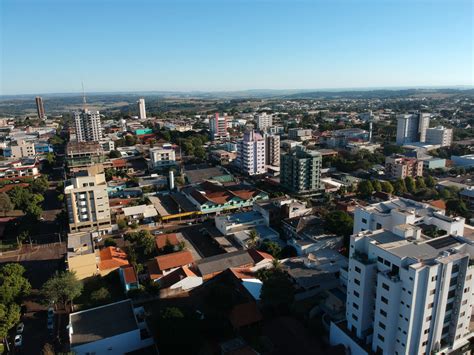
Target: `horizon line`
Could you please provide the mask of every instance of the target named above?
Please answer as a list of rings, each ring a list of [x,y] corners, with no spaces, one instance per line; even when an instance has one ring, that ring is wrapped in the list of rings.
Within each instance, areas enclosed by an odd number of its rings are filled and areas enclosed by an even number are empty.
[[[293,92],[297,93],[318,92],[370,91],[373,90],[392,91],[412,89],[418,90],[429,89],[455,89],[459,90],[466,89],[474,89],[474,84],[470,85],[464,84],[455,84],[453,85],[426,85],[404,86],[379,86],[357,87],[323,88],[297,89],[277,89],[265,88],[245,89],[227,90],[229,89],[217,90],[203,90],[199,89],[191,90],[167,90],[163,89],[149,90],[129,90],[107,91],[90,91],[86,94],[128,94],[151,93],[187,94],[217,94],[234,93],[257,92]],[[30,93],[0,94],[1,98],[7,97],[22,96],[58,95],[82,95],[82,91],[71,91],[67,92],[52,92]]]

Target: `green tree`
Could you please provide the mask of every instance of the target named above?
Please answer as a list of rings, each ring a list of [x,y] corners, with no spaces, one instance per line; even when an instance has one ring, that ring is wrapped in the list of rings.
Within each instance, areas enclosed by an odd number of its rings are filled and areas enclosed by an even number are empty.
[[[410,176],[406,176],[404,180],[407,191],[411,193],[412,194],[416,193],[416,187],[415,180]]]
[[[430,175],[429,175],[425,177],[425,183],[427,187],[431,188],[435,187],[436,183],[435,179]]]
[[[45,283],[42,288],[42,294],[50,303],[61,304],[65,307],[67,303],[71,302],[76,298],[82,293],[83,286],[82,282],[78,280],[74,272],[67,271],[63,272],[58,272]]]
[[[407,189],[404,180],[400,179],[397,179],[393,184],[394,191],[396,195],[400,195],[407,192]]]
[[[394,190],[394,188],[390,182],[388,181],[384,181],[380,183],[382,184],[381,185],[383,192],[385,192],[389,194],[393,194]]]
[[[117,220],[117,224],[119,229],[122,230],[126,229],[127,228],[127,224],[126,220],[122,219],[118,219],[120,220]]]
[[[44,175],[42,175],[34,180],[30,185],[33,193],[42,194],[47,191],[49,187],[49,183],[47,177]]]
[[[110,299],[111,297],[110,293],[107,288],[103,287],[100,287],[100,288],[90,293],[90,298],[96,305],[103,304],[107,303]]]
[[[255,229],[252,229],[249,234],[247,243],[247,247],[250,248],[254,248],[258,245],[260,237],[258,233]]]
[[[374,188],[372,184],[369,180],[362,180],[358,185],[358,192],[360,196],[365,197],[369,197],[373,194],[374,190]]]
[[[121,158],[121,153],[117,150],[111,150],[109,154],[109,158],[113,159],[114,158]]]
[[[0,212],[2,212],[5,217],[6,213],[12,210],[13,210],[14,206],[10,199],[10,197],[5,192],[1,192],[0,195]]]
[[[0,303],[8,305],[12,303],[21,301],[22,298],[29,294],[31,286],[28,280],[23,276],[25,272],[25,268],[21,265],[17,263],[9,263],[4,265],[0,269]]]
[[[264,241],[260,246],[260,250],[267,253],[271,255],[275,258],[277,259],[280,257],[282,250],[282,249],[279,244],[271,241]]]
[[[417,190],[424,189],[427,187],[425,181],[423,177],[417,177],[416,182],[416,186]]]
[[[182,319],[184,318],[184,314],[183,313],[179,308],[175,307],[166,307],[161,313],[161,318],[164,319]]]
[[[327,214],[324,225],[325,229],[329,232],[341,236],[348,237],[352,234],[353,230],[353,220],[351,216],[345,212],[340,210],[336,210],[331,212]]]
[[[268,270],[263,281],[261,292],[261,301],[264,306],[288,306],[293,303],[294,295],[294,289],[292,284],[284,272],[277,268],[272,269]]]
[[[378,180],[374,180],[372,183],[373,187],[375,191],[376,192],[380,192],[382,191],[382,187],[380,181]]]
[[[15,303],[11,303],[7,305],[0,302],[0,338],[4,339],[8,336],[8,331],[12,328],[19,322],[21,314],[19,305]]]

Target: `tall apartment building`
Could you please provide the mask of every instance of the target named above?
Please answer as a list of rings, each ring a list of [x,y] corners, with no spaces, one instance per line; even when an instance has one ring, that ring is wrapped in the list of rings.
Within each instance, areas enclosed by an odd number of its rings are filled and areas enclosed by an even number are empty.
[[[169,147],[168,149],[162,148],[154,148],[150,150],[150,168],[155,169],[164,167],[168,167],[176,164],[176,158],[175,151]]]
[[[69,226],[70,232],[77,232],[91,230],[103,230],[110,229],[111,225],[110,211],[105,174],[95,174],[91,169],[77,173],[74,178],[67,182],[65,186],[65,192],[69,221]]]
[[[452,144],[453,136],[453,129],[449,128],[446,128],[442,126],[430,128],[426,129],[426,144],[440,145],[442,147],[450,146]]]
[[[209,125],[211,137],[212,140],[217,140],[221,139],[226,138],[230,135],[227,131],[228,125],[226,114],[220,117],[218,113],[216,113],[214,117],[212,117],[209,121]]]
[[[462,237],[464,226],[464,219],[446,217],[443,212],[421,203],[403,199],[395,199],[390,201],[356,209],[354,232],[350,242],[349,267],[347,273],[346,321],[331,324],[330,339],[332,345],[343,344],[355,354],[367,354],[366,346],[376,353],[385,354],[448,354],[467,346],[472,335],[469,328],[473,303],[474,269],[471,265],[474,254],[473,243]],[[427,235],[433,224],[446,231],[445,235],[433,238]]]
[[[397,130],[396,143],[399,145],[416,142],[426,142],[426,131],[429,127],[430,115],[429,113],[414,113],[412,114],[403,114],[397,116]]]
[[[257,124],[257,128],[262,131],[265,131],[272,126],[273,122],[273,116],[270,114],[264,113],[263,113],[256,115],[255,118]]]
[[[266,173],[265,162],[265,138],[259,133],[257,133],[252,130],[245,133],[242,140],[237,143],[237,153],[236,164],[243,174],[252,175],[258,175]]]
[[[265,165],[268,165],[278,167],[280,166],[280,136],[278,135],[267,134],[264,136],[265,140]]]
[[[144,98],[140,98],[137,102],[138,111],[139,115],[138,114],[139,119],[146,119],[146,113],[145,100]]]
[[[423,175],[423,161],[415,158],[410,158],[398,155],[393,155],[385,158],[385,171],[386,175],[392,178],[399,178],[403,179],[408,176],[414,177],[415,178]]]
[[[43,119],[47,116],[45,116],[45,112],[44,108],[43,101],[42,97],[37,96],[35,99],[37,111],[37,115],[39,119]]]
[[[75,129],[76,137],[77,141],[81,142],[90,141],[100,141],[102,138],[102,130],[100,118],[100,115],[98,111],[92,112],[86,109],[82,110],[83,111],[73,113],[75,124]]]
[[[310,193],[318,191],[320,188],[320,175],[321,171],[322,157],[320,153],[316,151],[307,150],[301,146],[297,146],[289,152],[281,155],[280,162],[280,166],[281,170],[280,175],[280,179],[281,185],[293,192],[298,193]]]

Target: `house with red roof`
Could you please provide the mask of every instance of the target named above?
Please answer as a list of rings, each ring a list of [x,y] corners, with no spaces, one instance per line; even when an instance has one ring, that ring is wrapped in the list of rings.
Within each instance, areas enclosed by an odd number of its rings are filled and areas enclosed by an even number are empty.
[[[156,281],[160,279],[164,276],[168,274],[181,267],[185,266],[189,267],[193,264],[194,260],[191,252],[187,250],[176,252],[156,257],[147,264],[149,276],[151,280]]]
[[[119,273],[122,284],[124,286],[125,292],[127,292],[134,289],[138,289],[139,288],[139,284],[136,272],[132,265],[124,265],[119,268]]]
[[[167,274],[161,278],[157,281],[160,287],[160,298],[171,297],[181,293],[186,292],[196,287],[201,285],[203,283],[203,279],[194,272],[187,266],[183,266]]]
[[[128,256],[121,248],[109,246],[100,250],[99,255],[100,259],[99,264],[99,272],[101,276],[104,276],[115,270],[119,269],[120,267],[129,265]]]
[[[252,186],[244,184],[224,184],[214,181],[205,181],[201,183],[183,188],[182,191],[191,203],[192,202],[198,210],[204,214],[213,213],[238,209],[244,207],[251,207],[255,201],[268,199],[269,197],[267,193],[257,189]]]

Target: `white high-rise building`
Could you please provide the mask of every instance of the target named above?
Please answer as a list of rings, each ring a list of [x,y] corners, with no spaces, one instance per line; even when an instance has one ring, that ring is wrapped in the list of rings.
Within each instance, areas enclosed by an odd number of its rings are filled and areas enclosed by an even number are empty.
[[[426,129],[426,143],[428,144],[439,145],[443,147],[452,145],[453,135],[453,129],[449,128],[446,128],[442,126],[430,128]]]
[[[228,124],[226,114],[220,117],[218,113],[216,113],[214,117],[210,118],[209,123],[210,132],[211,138],[212,140],[216,140],[220,139],[227,138],[229,137],[229,133],[227,132]]]
[[[164,167],[168,167],[176,164],[176,158],[175,151],[170,148],[151,148],[150,151],[150,169],[160,168]]]
[[[146,119],[146,113],[145,100],[144,98],[140,98],[137,102],[137,104],[139,115],[139,119]]]
[[[255,116],[255,119],[257,124],[257,128],[262,131],[265,131],[273,125],[273,116],[264,112]]]
[[[64,192],[66,197],[70,232],[76,232],[94,230],[110,229],[111,223],[109,200],[107,190],[107,184],[103,173],[97,174],[87,171],[83,171],[79,173],[66,184]]]
[[[332,345],[343,344],[355,354],[368,354],[359,344],[369,347],[373,352],[383,354],[448,354],[469,344],[471,334],[469,325],[474,301],[474,269],[471,265],[474,255],[474,243],[462,237],[464,230],[464,219],[446,217],[443,211],[421,203],[404,199],[395,199],[390,201],[357,208],[355,213],[354,234],[351,238],[349,266],[347,276],[346,321],[331,325],[330,340]]]
[[[397,132],[396,143],[400,145],[417,142],[425,142],[426,138],[426,131],[429,127],[430,115],[429,113],[414,113],[412,114],[403,114],[397,116]]]
[[[265,162],[265,140],[260,134],[253,131],[253,130],[245,133],[243,139],[237,143],[237,154],[236,163],[242,173],[249,175],[258,175],[266,173]]]
[[[102,138],[102,130],[99,111],[93,112],[86,109],[81,111],[73,113],[75,125],[76,137],[77,141],[81,142],[88,141],[100,141]]]

